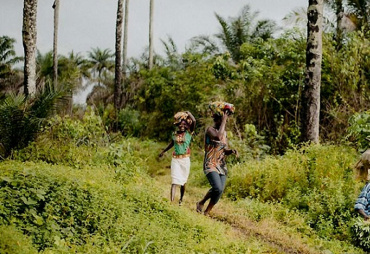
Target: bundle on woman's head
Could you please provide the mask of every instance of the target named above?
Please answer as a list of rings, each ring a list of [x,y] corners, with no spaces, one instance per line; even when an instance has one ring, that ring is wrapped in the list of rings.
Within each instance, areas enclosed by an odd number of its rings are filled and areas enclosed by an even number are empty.
[[[174,116],[174,123],[175,125],[179,124],[184,120],[187,124],[191,124],[192,122],[192,121],[189,116],[188,113],[184,112],[177,112]]]
[[[234,105],[229,103],[220,101],[216,101],[209,104],[209,108],[212,112],[212,114],[219,116],[223,116],[223,114],[227,111],[229,111],[229,114],[233,114],[235,112],[235,108]]]

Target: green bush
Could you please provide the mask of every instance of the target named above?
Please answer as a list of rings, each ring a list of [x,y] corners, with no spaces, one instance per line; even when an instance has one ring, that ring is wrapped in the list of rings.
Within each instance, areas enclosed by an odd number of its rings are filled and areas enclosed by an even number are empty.
[[[262,161],[257,161],[236,165],[231,172],[226,191],[226,195],[233,199],[239,199],[247,197],[255,198],[263,202],[279,202],[289,209],[300,211],[306,217],[306,223],[316,230],[321,237],[335,237],[339,239],[350,239],[347,223],[352,217],[354,203],[357,197],[359,184],[354,182],[353,166],[356,160],[356,154],[353,149],[342,147],[317,145],[304,147],[299,150],[292,150],[282,157],[269,157]]]
[[[370,111],[365,111],[363,112],[354,114],[354,115],[350,117],[349,121],[349,125],[347,137],[346,138],[353,142],[359,150],[360,152],[364,152],[366,149],[370,148],[369,146],[370,136]]]
[[[45,85],[43,89],[37,93],[34,97],[27,98],[23,95],[17,95],[11,94],[0,100],[0,160],[2,160],[10,155],[13,150],[23,148],[36,138],[47,118],[54,112],[56,103],[63,95],[66,91],[62,90],[57,90],[50,86]]]
[[[363,222],[365,221],[361,218],[358,218],[353,224],[351,228],[352,229],[354,242],[356,245],[360,247],[364,250],[369,252],[370,250],[370,224],[367,222]]]
[[[57,116],[49,120],[47,125],[43,128],[43,132],[39,134],[38,138],[27,147],[18,151],[14,151],[13,158],[25,161],[43,161],[54,164],[62,164],[77,167],[81,167],[89,165],[97,165],[102,163],[111,164],[115,163],[112,161],[107,161],[107,153],[109,153],[110,136],[107,133],[103,125],[100,117],[95,115],[94,111],[88,111],[84,116],[82,121],[77,119],[73,119],[67,116],[63,118]]]
[[[140,115],[141,115],[139,111],[126,108],[119,111],[118,117],[118,121],[119,129],[125,136],[130,136],[139,137],[139,136],[146,125],[144,121],[141,120]]]
[[[244,253],[248,250],[260,251],[257,244],[251,240],[248,245],[240,239],[234,239],[232,235],[227,235],[226,230],[221,223],[215,223],[207,220],[191,211],[184,210],[170,205],[168,200],[157,194],[163,192],[152,185],[152,180],[143,174],[139,177],[131,177],[123,172],[119,178],[112,170],[96,167],[81,169],[75,169],[64,166],[53,166],[43,163],[24,163],[9,161],[0,164],[0,204],[0,225],[13,225],[31,238],[35,247],[47,253],[59,252],[72,253],[119,253],[123,251],[127,253],[187,253],[191,252],[200,253],[211,253],[216,251],[220,253]],[[223,235],[222,239],[217,238],[213,235]]]

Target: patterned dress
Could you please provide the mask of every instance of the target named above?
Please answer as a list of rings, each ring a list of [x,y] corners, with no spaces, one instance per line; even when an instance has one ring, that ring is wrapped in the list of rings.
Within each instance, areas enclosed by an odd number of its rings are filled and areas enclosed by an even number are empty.
[[[205,155],[203,168],[204,172],[206,175],[211,172],[216,172],[221,175],[227,175],[227,168],[225,160],[225,149],[227,149],[227,140],[226,131],[225,133],[221,140],[212,140],[206,133],[205,138]],[[209,127],[212,128],[214,127]]]

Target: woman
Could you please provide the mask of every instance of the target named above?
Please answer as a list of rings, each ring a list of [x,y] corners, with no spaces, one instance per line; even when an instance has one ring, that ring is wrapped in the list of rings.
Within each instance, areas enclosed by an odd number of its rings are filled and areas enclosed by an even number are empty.
[[[205,203],[208,199],[211,199],[203,215],[208,215],[214,206],[219,200],[224,190],[227,176],[227,169],[224,156],[232,154],[238,155],[237,151],[229,149],[228,146],[226,132],[226,124],[229,116],[234,112],[234,108],[232,104],[220,102],[215,102],[209,105],[212,112],[212,116],[214,121],[214,126],[206,128],[205,141],[205,154],[203,168],[205,174],[211,186],[211,188],[206,194],[203,199],[196,203],[197,212],[201,213]]]
[[[174,115],[175,120],[174,124],[178,127],[178,130],[172,133],[171,141],[168,145],[159,155],[159,158],[163,156],[165,152],[174,147],[174,150],[171,163],[171,176],[172,180],[170,196],[171,202],[173,202],[175,197],[176,190],[176,186],[180,186],[180,194],[179,205],[182,206],[183,196],[184,196],[186,183],[190,172],[190,145],[192,137],[195,127],[196,121],[193,115],[188,111],[184,112],[179,112]]]

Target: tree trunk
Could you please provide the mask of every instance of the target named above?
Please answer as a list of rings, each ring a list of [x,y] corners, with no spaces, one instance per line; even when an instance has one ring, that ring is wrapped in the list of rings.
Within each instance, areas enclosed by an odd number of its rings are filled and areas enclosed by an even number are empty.
[[[59,13],[59,0],[55,0],[53,5],[54,13],[54,28],[53,47],[53,83],[55,88],[57,88],[58,72],[58,53],[57,49],[58,39]]]
[[[340,50],[342,46],[343,34],[342,22],[344,13],[344,9],[342,0],[335,0],[336,21],[336,38],[335,36],[336,44],[336,49],[339,50]]]
[[[123,52],[123,63],[122,67],[123,79],[123,85],[125,86],[126,79],[127,75],[127,61],[128,63],[127,56],[127,50],[128,32],[128,25],[129,7],[129,0],[125,0],[125,14],[124,29],[124,33]],[[121,107],[123,107],[126,103],[126,96],[124,91],[122,94]]]
[[[117,14],[116,23],[116,31],[115,52],[115,76],[114,97],[114,105],[116,113],[117,113],[120,107],[120,102],[122,90],[122,39],[122,35],[123,13],[123,0],[118,0]]]
[[[149,29],[149,70],[151,70],[153,66],[153,31],[153,23],[154,5],[154,0],[150,0],[150,12]]]
[[[25,58],[24,63],[24,92],[26,96],[30,95],[31,96],[36,93],[36,52],[37,30],[36,24],[37,18],[37,0],[24,0],[23,17],[22,39],[23,39],[24,54]]]
[[[308,20],[306,58],[306,72],[305,85],[302,96],[302,141],[311,141],[315,143],[319,143],[319,125],[320,103],[321,68],[322,56],[322,37],[323,15],[323,0],[309,0],[308,12],[307,13]]]

